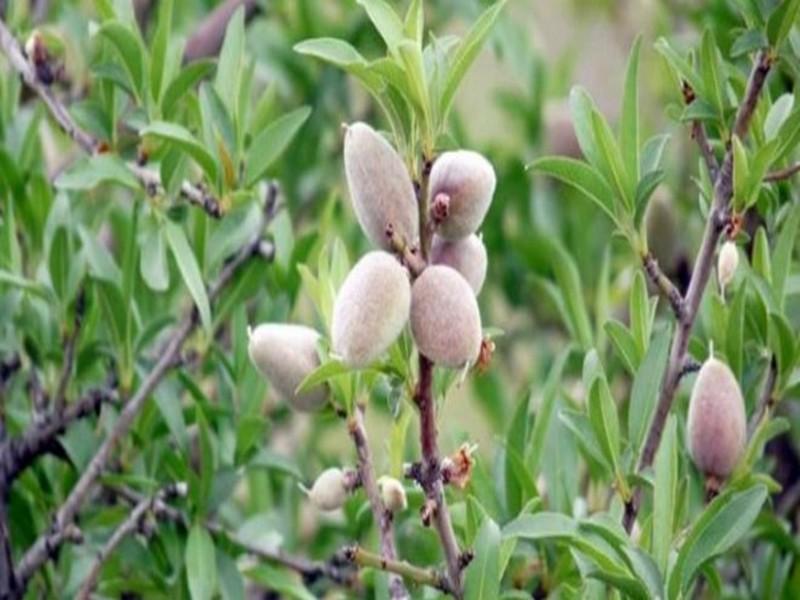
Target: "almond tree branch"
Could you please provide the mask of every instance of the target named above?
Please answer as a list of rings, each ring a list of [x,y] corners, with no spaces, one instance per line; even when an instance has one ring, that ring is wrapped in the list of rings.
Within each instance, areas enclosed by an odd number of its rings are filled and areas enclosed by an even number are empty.
[[[654,417],[649,429],[638,465],[640,472],[652,465],[663,431],[681,376],[692,330],[702,298],[710,276],[718,242],[729,218],[729,206],[733,193],[733,159],[732,150],[729,144],[718,172],[714,187],[714,198],[683,305],[683,313],[673,338],[668,365],[664,376]],[[737,112],[732,132],[741,138],[745,135],[763,87],[774,60],[769,50],[762,50],[758,54],[749,76],[745,94]],[[623,519],[623,524],[630,533],[641,503],[641,487],[636,487],[633,496],[626,504]]]
[[[800,163],[796,163],[785,168],[768,173],[764,178],[764,182],[778,182],[790,178],[799,172],[800,172]]]
[[[433,569],[427,569],[413,565],[406,561],[391,559],[367,551],[356,545],[343,548],[341,553],[345,560],[361,567],[367,567],[377,569],[398,575],[408,580],[437,589],[445,593],[452,594],[446,576]]]
[[[358,471],[361,483],[367,496],[379,533],[381,544],[381,553],[388,560],[397,560],[397,554],[393,522],[393,514],[384,505],[377,483],[368,442],[363,413],[365,408],[358,403],[348,421],[348,430],[355,446],[358,460]],[[410,598],[401,578],[395,575],[390,575],[389,582],[390,597],[394,599],[406,599]]]
[[[23,595],[28,582],[35,572],[46,562],[53,552],[64,540],[64,532],[72,523],[107,464],[116,446],[129,431],[143,406],[157,386],[170,370],[178,364],[183,344],[199,323],[198,311],[194,306],[184,317],[161,352],[158,360],[123,409],[113,427],[83,472],[66,499],[56,513],[49,529],[36,540],[19,562],[16,571],[18,597]],[[260,252],[263,242],[260,232],[250,241],[224,266],[215,282],[208,290],[209,301],[213,301],[233,278],[237,270],[252,257]],[[272,215],[268,213],[261,218],[265,224]]]
[[[653,283],[669,301],[676,318],[680,321],[682,319],[684,299],[679,290],[660,268],[656,260],[651,253],[647,252],[642,257],[643,266],[647,274]]]
[[[699,148],[706,165],[711,181],[715,181],[718,173],[719,167],[713,148],[708,139],[704,124],[699,120],[693,120],[691,123],[691,138],[695,140]],[[682,82],[682,92],[685,105],[688,106],[696,99],[695,92],[686,80]]]
[[[156,508],[157,504],[173,497],[185,495],[186,485],[178,483],[168,485],[152,496],[141,499],[132,510],[128,516],[114,531],[103,547],[98,551],[97,555],[76,596],[79,600],[89,600],[96,585],[104,564],[126,537],[135,533],[142,527],[144,519]]]
[[[0,19],[0,47],[14,70],[20,74],[24,81],[41,99],[60,128],[89,156],[93,156],[100,151],[101,143],[78,125],[71,116],[67,108],[55,95],[52,89],[38,78],[36,71],[24,54],[19,44],[2,19]],[[184,181],[180,189],[181,196],[190,202],[204,209],[211,217],[218,218],[222,215],[218,200],[200,186]],[[157,173],[133,163],[127,163],[128,168],[141,184],[147,193],[153,195],[162,189],[160,178]]]

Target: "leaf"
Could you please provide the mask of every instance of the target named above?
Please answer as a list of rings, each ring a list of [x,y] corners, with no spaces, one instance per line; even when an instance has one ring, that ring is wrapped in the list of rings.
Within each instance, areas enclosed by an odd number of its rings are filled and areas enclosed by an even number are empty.
[[[214,595],[217,585],[217,577],[214,542],[203,524],[196,523],[192,527],[187,540],[185,555],[187,579],[192,600],[210,600]]]
[[[651,547],[653,556],[662,572],[666,573],[670,548],[672,544],[674,511],[677,500],[677,488],[679,472],[677,425],[675,415],[669,415],[661,442],[655,457],[655,481],[654,490]]]
[[[645,142],[641,152],[641,157],[640,176],[643,177],[654,171],[660,167],[664,149],[670,138],[670,134],[660,134],[652,137]]]
[[[763,130],[764,128],[764,135],[767,141],[772,140],[778,133],[781,127],[791,113],[794,103],[794,95],[790,93],[785,93],[778,98],[771,106],[764,121]]]
[[[641,41],[641,34],[635,40],[628,61],[625,78],[623,102],[621,112],[620,137],[620,147],[625,167],[634,181],[638,181],[640,165],[639,150],[639,113],[638,90],[638,72]]]
[[[501,577],[499,559],[499,550],[501,539],[501,533],[497,524],[490,517],[485,517],[476,537],[475,544],[475,557],[466,570],[465,582],[466,600],[495,600],[499,595]]]
[[[155,121],[140,131],[141,136],[150,135],[167,141],[176,145],[193,158],[201,167],[210,181],[216,183],[218,173],[216,161],[213,156],[208,150],[189,130],[178,124],[161,121]]]
[[[671,327],[665,326],[657,331],[634,378],[628,411],[628,435],[631,445],[635,450],[639,449],[642,443],[656,405],[669,354],[671,335]]]
[[[260,179],[275,159],[282,154],[312,111],[309,107],[301,107],[277,119],[268,125],[252,142],[247,152],[245,170],[245,177],[246,185],[252,185]]]
[[[780,308],[784,306],[786,298],[786,284],[791,272],[791,260],[794,247],[800,228],[800,203],[795,203],[792,208],[782,227],[777,240],[772,258],[772,286]]]
[[[598,109],[586,90],[581,87],[577,86],[571,89],[569,97],[569,103],[572,121],[578,143],[582,153],[591,165],[600,170],[602,163],[600,157],[600,153],[594,133],[592,114]],[[613,207],[613,199],[609,198],[606,202]]]
[[[626,368],[633,376],[637,371],[641,358],[633,335],[622,323],[615,319],[611,319],[604,324],[604,330],[611,340],[617,352]]]
[[[312,38],[299,43],[294,46],[294,50],[298,53],[315,57],[340,67],[345,68],[354,65],[358,65],[367,66],[367,61],[355,48],[345,41],[337,38]]]
[[[214,87],[231,115],[237,115],[237,104],[240,91],[245,38],[244,15],[244,6],[240,5],[233,14],[228,22],[222,47],[220,52]]]
[[[244,573],[246,577],[267,588],[276,592],[279,598],[288,598],[294,600],[316,600],[316,597],[308,591],[302,583],[298,581],[296,577],[287,571],[267,564],[261,564],[256,567],[249,569]]]
[[[163,115],[169,115],[177,102],[186,95],[186,92],[211,73],[215,67],[215,62],[211,60],[202,60],[192,62],[183,68],[180,72],[169,84],[163,94],[161,101],[161,110]]]
[[[114,48],[122,62],[131,83],[131,88],[139,99],[143,97],[144,73],[144,51],[138,37],[125,25],[118,21],[106,21],[99,29],[97,33],[109,41]]]
[[[670,65],[677,73],[679,77],[687,81],[696,94],[707,100],[710,99],[704,88],[703,82],[697,73],[691,66],[670,44],[666,38],[660,37],[655,44],[655,48],[667,61]]]
[[[152,219],[148,219],[143,222],[140,232],[140,271],[144,281],[153,291],[162,292],[169,287],[169,272],[164,235],[156,222]]]
[[[800,0],[782,0],[778,6],[770,15],[767,21],[766,33],[771,45],[777,48],[788,36],[800,13]]]
[[[615,213],[613,199],[613,193],[604,179],[595,168],[581,161],[565,157],[543,157],[531,163],[529,168],[549,175],[575,188],[586,196],[600,208],[613,222],[619,226]]]
[[[721,118],[724,114],[723,87],[723,83],[720,79],[718,60],[717,47],[713,32],[710,28],[706,28],[701,41],[700,54],[700,59],[705,89],[708,96],[706,100],[714,107],[717,118]]]
[[[749,169],[748,160],[745,148],[738,136],[734,135],[732,139],[733,149],[733,161],[734,199],[736,207],[742,207],[746,205],[749,199],[748,195]]]
[[[412,39],[421,47],[424,31],[424,13],[423,0],[412,0],[409,4],[404,21],[404,32],[406,37]]]
[[[605,177],[614,187],[624,207],[631,213],[633,208],[633,191],[628,172],[626,170],[622,155],[606,119],[598,110],[594,110],[591,115],[592,121],[592,130],[599,149],[600,165]]]
[[[789,375],[796,362],[796,345],[795,334],[791,325],[785,316],[777,313],[771,312],[769,316],[768,331],[768,338],[770,347],[776,358],[781,382]]]
[[[650,339],[650,327],[651,323],[650,314],[650,304],[646,284],[643,273],[638,269],[634,276],[629,305],[631,325],[631,332],[635,341],[639,356],[644,356]]]
[[[166,72],[168,58],[167,54],[169,45],[172,24],[173,0],[166,0],[160,4],[157,27],[153,40],[150,61],[150,93],[156,105],[160,105],[161,95],[164,88],[164,76]]]
[[[580,275],[575,260],[557,240],[550,238],[545,238],[553,258],[551,265],[557,282],[563,296],[570,325],[574,335],[584,350],[592,346],[592,330],[589,319],[587,308],[584,301]]]
[[[616,470],[618,466],[620,439],[619,426],[616,405],[609,389],[605,376],[598,376],[594,381],[590,389],[588,400],[588,412],[591,423],[602,450],[607,460]]]
[[[197,263],[195,255],[190,246],[182,228],[171,221],[167,221],[164,226],[164,233],[180,272],[195,302],[203,325],[207,332],[211,334],[211,316],[209,302],[205,286],[203,282],[201,273]]]
[[[486,9],[477,19],[461,41],[456,49],[449,67],[439,103],[440,120],[445,121],[451,107],[457,90],[466,73],[478,55],[486,39],[499,15],[506,3],[506,0],[500,0]]]
[[[550,427],[553,412],[560,389],[562,371],[571,352],[571,348],[567,348],[556,357],[551,367],[542,392],[540,405],[536,413],[531,433],[525,453],[525,464],[534,478],[538,474],[547,433]]]
[[[578,528],[577,523],[569,517],[560,513],[550,512],[542,512],[534,514],[525,514],[518,517],[503,527],[502,534],[503,539],[514,538],[521,538],[532,541],[548,539],[561,540],[569,540],[577,534]]]
[[[78,160],[66,171],[59,175],[55,182],[55,186],[61,189],[72,190],[90,190],[104,183],[115,183],[136,190],[140,189],[140,183],[120,158],[112,154],[98,154],[90,157],[83,157]]]
[[[357,3],[363,7],[375,28],[381,36],[390,52],[394,53],[398,46],[404,39],[404,31],[403,23],[390,5],[384,0],[357,0]]]
[[[730,51],[731,58],[737,58],[759,49],[766,48],[769,44],[767,37],[760,29],[748,29],[738,36],[732,45]]]
[[[353,369],[341,361],[333,359],[323,363],[304,378],[298,386],[296,392],[297,394],[304,393],[335,377],[352,372]]]
[[[714,499],[695,522],[680,550],[669,580],[669,596],[673,598],[686,592],[695,574],[706,562],[730,549],[748,531],[755,520],[767,496],[767,488],[762,484],[758,484],[746,490],[740,491],[728,489]]]
[[[743,367],[743,353],[745,318],[745,314],[747,294],[747,281],[745,280],[739,287],[730,305],[730,311],[728,316],[727,329],[725,336],[726,344],[725,353],[729,366],[739,381],[741,378]]]

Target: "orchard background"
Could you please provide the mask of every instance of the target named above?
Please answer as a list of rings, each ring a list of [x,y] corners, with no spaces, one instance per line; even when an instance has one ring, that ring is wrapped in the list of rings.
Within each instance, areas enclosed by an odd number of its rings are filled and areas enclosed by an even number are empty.
[[[800,0],[489,2],[474,0],[244,1],[0,1],[0,598],[606,598],[797,598],[800,594],[800,270],[798,266],[800,142]],[[490,205],[465,235],[489,257],[484,284],[475,254],[461,273],[431,264],[458,206],[458,186],[444,190],[442,173],[453,155],[452,177]],[[379,267],[353,269],[380,248]],[[304,333],[259,324],[302,324]],[[356,149],[355,132],[366,136],[368,151]],[[355,361],[351,341],[369,358]]]

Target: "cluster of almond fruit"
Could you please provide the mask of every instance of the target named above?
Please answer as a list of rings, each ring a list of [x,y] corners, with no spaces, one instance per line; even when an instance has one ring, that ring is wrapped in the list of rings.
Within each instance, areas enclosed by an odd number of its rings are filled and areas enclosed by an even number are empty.
[[[438,366],[462,370],[477,362],[482,344],[482,324],[476,297],[483,285],[487,269],[487,251],[477,232],[491,204],[496,182],[494,168],[480,153],[464,150],[443,152],[431,166],[427,196],[421,205],[416,187],[400,155],[382,135],[363,122],[345,127],[344,162],[347,182],[356,217],[368,239],[378,248],[362,256],[344,280],[334,302],[330,335],[331,353],[352,368],[365,368],[382,358],[408,324],[419,352]],[[296,387],[320,364],[318,349],[320,333],[304,325],[265,323],[250,331],[249,353],[252,361],[273,386],[296,410],[311,411],[326,405],[329,391],[325,385],[299,394]],[[326,470],[308,495],[319,508],[327,510],[340,506],[351,489],[346,471]],[[429,257],[421,247],[424,236],[432,234]],[[397,486],[392,481],[382,486],[388,495],[396,494]],[[406,504],[398,499],[393,506]]]

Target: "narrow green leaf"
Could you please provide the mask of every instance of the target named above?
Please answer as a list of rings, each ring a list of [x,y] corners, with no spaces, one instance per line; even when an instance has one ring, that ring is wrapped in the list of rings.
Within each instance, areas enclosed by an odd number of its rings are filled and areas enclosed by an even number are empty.
[[[501,539],[501,533],[497,524],[491,518],[486,517],[478,531],[475,541],[475,557],[466,570],[464,588],[466,592],[465,596],[466,600],[493,600],[499,597],[500,589],[500,571],[499,554]]]
[[[144,50],[137,35],[130,30],[127,26],[118,21],[107,21],[99,28],[97,33],[109,41],[117,53],[122,62],[131,83],[132,88],[139,99],[143,98],[144,72]]]
[[[542,512],[534,514],[524,514],[507,524],[502,530],[503,539],[514,538],[521,538],[532,541],[536,541],[545,539],[568,540],[574,537],[578,531],[578,525],[573,519],[560,513],[550,512]]]
[[[457,90],[467,71],[478,55],[485,41],[507,0],[500,0],[486,9],[477,19],[459,44],[450,63],[439,103],[439,113],[441,121],[445,121],[453,102]]]
[[[657,401],[669,354],[671,335],[671,327],[665,326],[656,331],[655,335],[634,378],[632,387],[628,412],[628,437],[634,451],[640,448],[652,417]]]
[[[641,152],[640,176],[643,177],[656,170],[660,167],[664,149],[670,138],[670,134],[660,134],[652,137],[645,142]]]
[[[706,92],[708,96],[706,99],[715,109],[718,118],[722,118],[725,113],[725,107],[723,97],[723,82],[720,78],[717,45],[714,37],[713,32],[710,28],[706,28],[701,41],[700,54],[700,58],[703,78]]]
[[[237,104],[240,92],[242,76],[245,37],[244,16],[244,6],[240,5],[234,13],[228,22],[222,47],[220,52],[214,87],[230,113],[236,121],[237,109]]]
[[[624,365],[631,375],[635,374],[638,368],[642,357],[639,353],[637,345],[633,335],[622,323],[615,319],[611,319],[605,323],[604,328],[606,332],[613,344]]]
[[[571,352],[571,348],[567,348],[557,356],[551,367],[541,395],[541,401],[537,410],[525,454],[525,464],[534,477],[539,471],[546,438],[551,422],[553,413],[559,393],[562,371]]]
[[[168,220],[163,228],[167,241],[182,277],[193,298],[198,310],[202,324],[209,334],[211,330],[211,314],[209,302],[205,286],[203,282],[201,273],[197,263],[195,255],[190,246],[183,230],[180,226]]]
[[[796,362],[797,353],[796,350],[796,336],[791,325],[785,316],[773,312],[769,314],[768,337],[770,347],[776,358],[778,368],[778,372],[781,382],[788,377]]]
[[[169,285],[169,272],[164,234],[154,219],[145,219],[140,230],[140,271],[143,279],[150,289],[159,292],[165,291]]]
[[[608,123],[603,115],[595,109],[592,113],[592,130],[599,149],[599,156],[603,173],[605,177],[614,187],[618,196],[628,213],[633,213],[633,188],[629,175],[626,170],[621,153]]]
[[[357,3],[365,9],[370,20],[384,41],[390,52],[394,53],[397,47],[404,38],[404,28],[403,23],[400,18],[391,6],[384,0],[357,0]]]
[[[322,364],[306,376],[297,387],[296,393],[304,393],[333,378],[342,375],[352,372],[353,369],[344,363],[338,360],[328,360]]]
[[[179,124],[160,121],[152,123],[140,131],[141,136],[150,135],[157,138],[165,140],[176,145],[193,158],[201,167],[210,181],[216,183],[218,173],[216,161],[210,151],[188,130]]]
[[[729,366],[738,379],[741,379],[743,368],[743,357],[745,316],[747,293],[747,280],[745,279],[736,291],[730,306],[730,311],[728,316],[727,329],[725,336],[726,344],[725,353]]]
[[[421,48],[424,31],[424,11],[423,0],[412,0],[409,4],[404,21],[404,30],[405,36],[415,41]]]
[[[621,112],[620,137],[620,148],[626,170],[634,181],[638,182],[640,176],[639,137],[638,71],[641,42],[641,36],[637,36],[629,56],[625,79],[623,101]]]
[[[164,77],[167,66],[168,58],[167,54],[169,45],[172,24],[173,0],[166,0],[160,3],[157,28],[153,39],[150,60],[150,88],[151,96],[156,105],[160,105],[162,90],[163,92]]]
[[[245,170],[245,181],[248,186],[253,184],[261,178],[275,159],[282,154],[309,116],[311,111],[310,107],[301,107],[277,119],[268,125],[252,142],[247,152]]]
[[[192,62],[183,68],[178,75],[174,77],[164,91],[161,101],[161,107],[162,115],[166,116],[170,115],[177,102],[193,87],[212,73],[215,67],[215,62],[211,60],[202,60]]]
[[[768,112],[763,124],[764,135],[767,141],[772,140],[779,132],[781,127],[790,115],[794,105],[794,95],[790,93],[785,93],[775,100]]]
[[[616,405],[609,389],[605,376],[595,378],[589,393],[588,408],[589,417],[598,440],[606,458],[616,469],[619,461],[620,439],[618,418]]]
[[[674,508],[677,501],[677,487],[679,473],[677,427],[675,415],[669,415],[660,446],[655,457],[655,480],[652,523],[653,528],[651,548],[653,556],[662,572],[666,573],[670,549],[672,544]]]
[[[635,274],[630,297],[629,308],[631,324],[631,332],[635,341],[639,356],[644,356],[650,339],[650,305],[646,282],[643,274],[641,270],[637,270]]]
[[[767,37],[773,47],[778,47],[786,39],[797,20],[800,9],[800,0],[782,0],[778,6],[770,15],[767,21]]]
[[[348,67],[352,65],[358,65],[367,66],[367,61],[355,48],[345,41],[337,38],[314,38],[300,42],[294,46],[294,50],[301,54],[312,56],[318,58],[342,68]]]
[[[772,286],[780,308],[784,307],[786,296],[786,283],[790,275],[793,250],[800,230],[800,204],[795,202],[781,228],[772,258],[772,274],[773,282]]]
[[[613,222],[619,226],[614,210],[613,193],[602,176],[591,166],[581,161],[565,157],[543,157],[531,163],[529,168],[545,173],[575,188],[585,195],[601,209]]]
[[[592,114],[597,111],[597,107],[586,90],[579,86],[571,88],[569,99],[569,103],[572,121],[578,143],[582,153],[591,165],[600,170],[602,166],[598,144],[594,134]],[[610,198],[607,202],[614,205]]]
[[[733,147],[733,157],[734,201],[734,205],[740,208],[745,206],[749,199],[747,195],[748,190],[749,172],[748,160],[746,151],[741,141],[738,136],[734,135],[732,139]]]
[[[581,280],[577,265],[574,259],[557,240],[548,238],[547,242],[551,250],[553,258],[552,266],[555,277],[563,296],[566,308],[574,334],[584,350],[591,347],[593,342],[591,326],[586,305],[584,301]]]
[[[78,159],[68,170],[60,174],[54,183],[57,188],[69,190],[90,190],[104,183],[115,183],[136,190],[141,187],[139,182],[121,159],[115,155],[106,153]]]
[[[702,80],[686,59],[677,52],[666,39],[662,37],[657,40],[655,44],[655,48],[667,61],[677,73],[680,78],[688,82],[695,92],[698,95],[705,99],[709,97],[706,91]]]
[[[752,257],[752,270],[771,286],[772,281],[772,271],[768,240],[765,228],[761,225],[756,232],[753,244]]]
[[[211,536],[203,525],[198,523],[193,525],[188,537],[185,553],[187,579],[192,600],[210,600],[214,595],[217,585],[217,576],[214,544]]]

